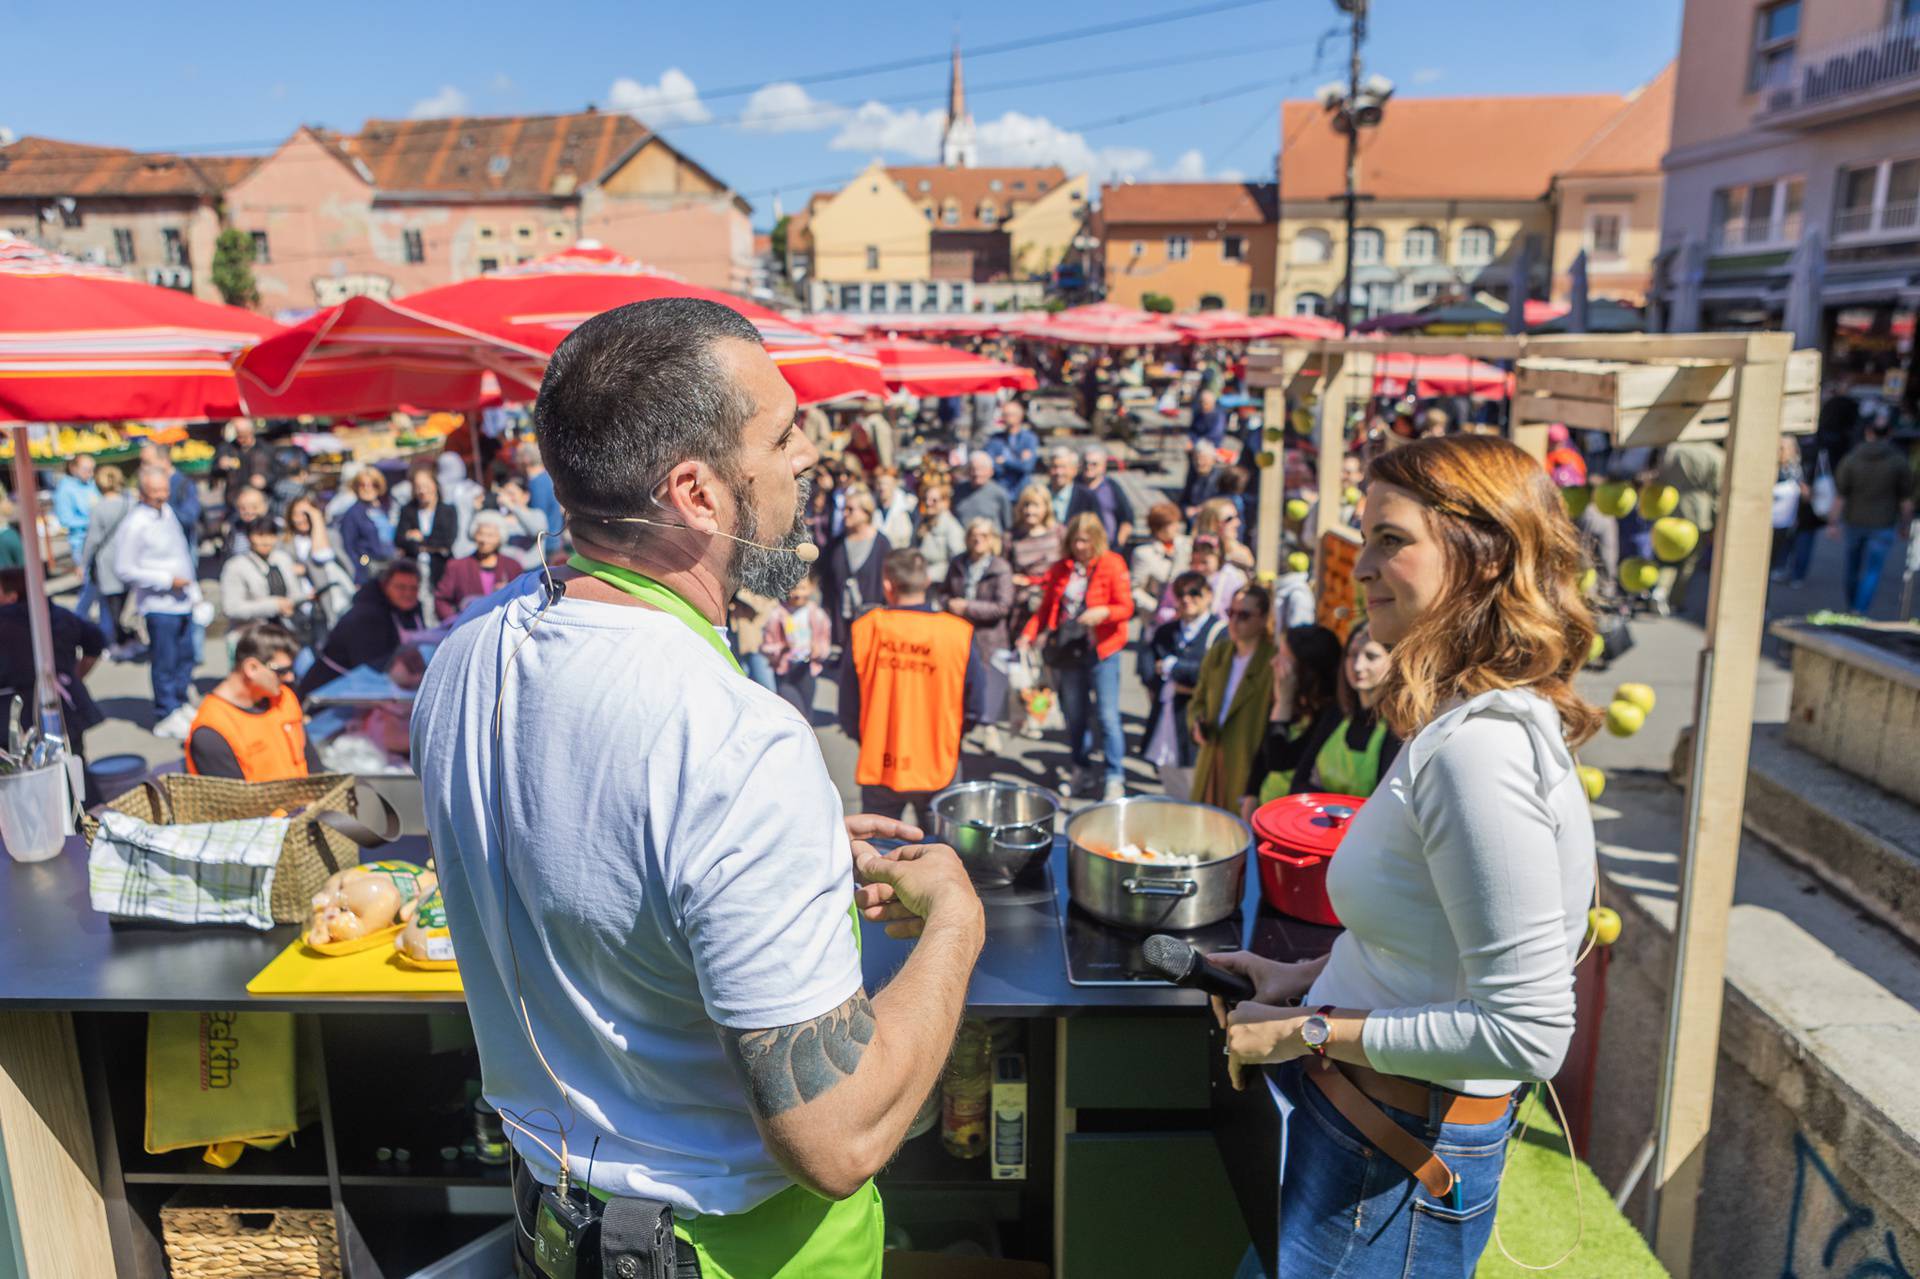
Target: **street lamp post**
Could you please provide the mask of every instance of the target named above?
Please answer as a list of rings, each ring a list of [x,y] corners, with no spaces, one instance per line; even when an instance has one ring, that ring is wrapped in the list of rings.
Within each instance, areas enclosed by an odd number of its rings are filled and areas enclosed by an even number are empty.
[[[1377,74],[1361,81],[1361,49],[1366,33],[1368,0],[1335,0],[1336,5],[1350,16],[1350,52],[1348,81],[1344,87],[1335,82],[1322,87],[1317,95],[1337,131],[1346,134],[1346,159],[1344,201],[1345,257],[1341,295],[1343,331],[1350,336],[1353,328],[1355,244],[1358,192],[1358,154],[1360,129],[1380,124],[1384,107],[1394,90],[1391,81]]]

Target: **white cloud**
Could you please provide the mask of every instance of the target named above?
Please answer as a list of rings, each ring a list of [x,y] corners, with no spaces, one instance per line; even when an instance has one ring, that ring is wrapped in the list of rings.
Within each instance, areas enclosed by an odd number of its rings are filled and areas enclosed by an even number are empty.
[[[1207,176],[1204,154],[1198,149],[1189,149],[1180,155],[1171,167],[1157,175],[1168,180],[1183,181],[1200,181]]]
[[[502,71],[494,75],[489,82],[489,90],[496,94],[505,94],[513,92],[516,88],[515,83],[511,77]]]
[[[850,114],[845,107],[812,96],[799,84],[789,81],[765,84],[750,96],[738,122],[743,129],[772,133],[826,129],[843,123]]]
[[[10,145],[17,136],[14,130],[4,126],[0,126],[0,146]]]
[[[1083,134],[1060,127],[1044,117],[1009,111],[994,119],[977,122],[978,163],[983,166],[1028,166],[1057,165],[1072,174],[1089,173],[1094,183],[1144,173],[1152,168],[1155,158],[1150,150],[1127,146],[1093,147]],[[944,111],[901,109],[870,100],[852,113],[829,143],[831,149],[890,154],[908,160],[937,160],[945,121]]]
[[[1427,67],[1415,70],[1411,77],[1411,82],[1415,85],[1428,85],[1442,80],[1446,74],[1444,69],[1436,67]]]
[[[704,123],[712,118],[710,110],[700,101],[695,83],[678,67],[666,69],[656,84],[646,84],[627,77],[615,79],[608,92],[608,102],[611,109],[631,113],[649,126],[658,127],[680,123]]]
[[[1224,182],[1243,182],[1247,179],[1245,172],[1237,168],[1228,167],[1220,170],[1215,174],[1215,179]]]
[[[458,116],[467,113],[469,102],[466,94],[454,86],[446,85],[432,96],[415,102],[409,113],[411,119],[428,119]]]

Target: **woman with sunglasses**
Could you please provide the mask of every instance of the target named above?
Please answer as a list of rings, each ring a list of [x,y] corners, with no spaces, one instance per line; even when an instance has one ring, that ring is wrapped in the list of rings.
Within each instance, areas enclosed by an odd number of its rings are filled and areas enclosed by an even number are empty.
[[[1578,537],[1545,470],[1525,451],[1497,437],[1463,435],[1410,443],[1373,461],[1355,577],[1366,597],[1371,633],[1392,655],[1377,701],[1381,718],[1407,743],[1350,827],[1325,883],[1345,930],[1322,961],[1277,964],[1242,952],[1209,959],[1252,979],[1257,995],[1226,1018],[1230,1068],[1287,1062],[1275,1080],[1298,1109],[1288,1130],[1278,1273],[1295,1277],[1467,1279],[1490,1238],[1518,1089],[1559,1071],[1575,1025],[1573,966],[1585,934],[1596,869],[1592,818],[1571,751],[1594,734],[1602,716],[1572,688],[1595,631],[1578,582],[1584,566]]]
[[[193,775],[244,779],[251,782],[283,780],[309,775],[311,754],[299,700],[293,688],[294,664],[299,645],[293,634],[278,622],[262,621],[242,627],[235,638],[233,669],[200,703],[187,737],[185,755],[186,770]]]
[[[1255,567],[1254,552],[1240,539],[1245,524],[1232,498],[1215,497],[1202,504],[1194,523],[1196,540],[1200,537],[1211,537],[1220,544],[1225,562],[1251,573]]]
[[[1228,636],[1215,643],[1201,664],[1199,678],[1187,709],[1189,730],[1197,747],[1191,799],[1236,812],[1250,771],[1264,739],[1273,692],[1274,643],[1270,629],[1271,595],[1265,587],[1248,585],[1235,596],[1227,613]]]

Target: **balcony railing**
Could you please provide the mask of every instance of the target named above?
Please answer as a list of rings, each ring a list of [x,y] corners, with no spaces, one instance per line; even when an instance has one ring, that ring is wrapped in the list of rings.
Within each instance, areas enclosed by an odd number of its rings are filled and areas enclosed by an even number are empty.
[[[1884,27],[1808,53],[1799,70],[1798,83],[1777,88],[1768,95],[1762,115],[1766,117],[1791,115],[1831,107],[1845,107],[1858,98],[1903,86],[1920,90],[1920,17]]]
[[[1880,207],[1865,207],[1842,209],[1835,214],[1834,239],[1838,239],[1888,234],[1910,233],[1920,226],[1920,200],[1909,200],[1890,202]]]
[[[1750,226],[1743,217],[1731,219],[1724,224],[1713,228],[1710,237],[1710,249],[1717,253],[1732,253],[1790,246],[1798,242],[1802,227],[1801,214],[1797,211],[1784,217],[1778,234],[1773,231],[1771,221],[1757,221]]]

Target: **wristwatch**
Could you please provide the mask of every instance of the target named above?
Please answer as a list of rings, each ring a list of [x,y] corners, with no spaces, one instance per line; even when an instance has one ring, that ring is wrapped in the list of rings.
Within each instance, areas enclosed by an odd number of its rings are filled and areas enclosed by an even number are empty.
[[[1317,1056],[1324,1057],[1333,1036],[1332,1024],[1326,1019],[1334,1010],[1334,1005],[1325,1005],[1317,1009],[1301,1026],[1300,1033],[1303,1041],[1308,1049]]]

